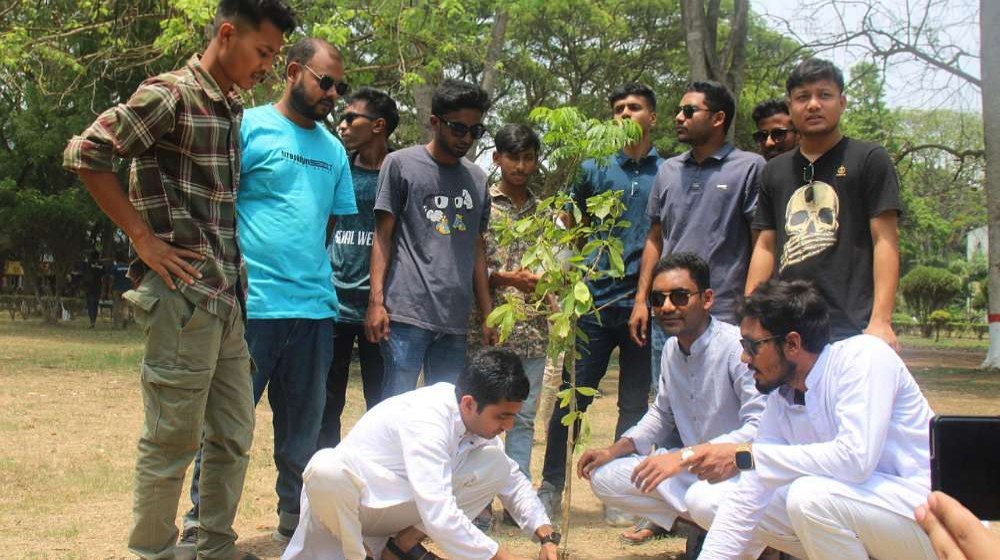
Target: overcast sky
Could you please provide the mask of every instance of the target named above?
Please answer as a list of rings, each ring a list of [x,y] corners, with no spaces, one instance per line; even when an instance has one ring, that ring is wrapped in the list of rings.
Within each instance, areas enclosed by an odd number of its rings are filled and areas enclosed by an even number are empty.
[[[939,44],[954,44],[971,53],[979,55],[979,0],[837,0],[838,11],[844,14],[847,28],[856,30],[867,5],[875,4],[877,10],[883,13],[879,20],[886,28],[894,28],[888,19],[906,20],[906,14],[922,15],[929,2],[932,7],[929,21],[940,30]],[[907,60],[904,55],[899,55],[887,71],[887,100],[891,105],[899,107],[928,108],[947,107],[963,110],[981,112],[980,90],[942,71],[927,72],[927,64]],[[765,16],[765,20],[777,31],[787,33],[785,21],[789,22],[791,30],[804,41],[816,40],[840,30],[837,13],[830,5],[834,0],[750,0],[754,11]],[[852,65],[866,56],[862,48],[842,48],[822,53],[822,57],[830,59],[847,72]],[[980,76],[979,60],[975,58],[964,60],[963,70],[976,77]]]

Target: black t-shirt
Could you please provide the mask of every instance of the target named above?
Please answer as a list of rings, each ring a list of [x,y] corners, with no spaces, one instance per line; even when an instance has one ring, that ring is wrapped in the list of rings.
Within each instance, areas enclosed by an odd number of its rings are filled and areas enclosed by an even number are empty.
[[[887,211],[901,211],[897,174],[888,153],[879,145],[844,137],[840,142],[813,162],[810,181],[810,162],[797,150],[792,150],[771,160],[765,167],[753,229],[776,230],[777,276],[783,280],[804,279],[813,280],[830,305],[831,335],[835,341],[861,333],[869,321],[873,303],[873,246],[869,220]]]

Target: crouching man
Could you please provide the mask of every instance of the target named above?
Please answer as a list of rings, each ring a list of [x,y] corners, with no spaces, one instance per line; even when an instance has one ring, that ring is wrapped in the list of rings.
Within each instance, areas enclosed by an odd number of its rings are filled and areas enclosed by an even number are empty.
[[[933,413],[909,371],[893,349],[880,338],[861,334],[829,345],[829,307],[812,283],[771,281],[759,286],[743,304],[741,327],[743,350],[761,393],[770,394],[754,441],[738,450],[733,459],[742,472],[737,487],[718,508],[690,508],[697,523],[711,526],[699,559],[716,560],[741,558],[762,542],[800,558],[851,560],[916,560],[937,558],[930,542],[913,517],[914,509],[924,503],[930,490],[928,428]]]
[[[595,495],[607,506],[650,519],[659,527],[670,528],[679,516],[689,520],[687,497],[689,488],[701,478],[718,484],[716,495],[724,495],[725,489],[734,487],[737,473],[732,458],[738,446],[753,439],[765,400],[755,387],[752,375],[741,359],[740,335],[738,327],[713,318],[710,313],[714,300],[708,263],[694,253],[679,252],[662,259],[655,267],[649,300],[660,326],[670,337],[664,346],[657,397],[639,423],[609,447],[585,451],[578,463],[578,475],[589,480]],[[674,449],[655,449],[667,440],[676,428],[685,447]]]
[[[518,524],[541,543],[540,560],[556,560],[558,539],[528,479],[506,455],[498,435],[509,429],[529,392],[529,382],[518,357],[507,350],[487,349],[473,356],[454,384],[440,383],[398,395],[379,404],[366,413],[337,447],[318,451],[305,468],[300,523],[282,559],[330,559],[341,560],[437,558],[420,544],[428,536],[451,558],[465,560],[518,559],[476,528],[470,521],[498,495]]]

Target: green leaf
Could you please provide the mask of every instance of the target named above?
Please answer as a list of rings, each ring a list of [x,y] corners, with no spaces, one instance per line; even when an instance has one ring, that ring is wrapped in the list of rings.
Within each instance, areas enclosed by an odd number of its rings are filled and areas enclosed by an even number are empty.
[[[580,394],[587,397],[594,397],[598,394],[598,390],[595,388],[584,386],[576,386],[576,391]]]

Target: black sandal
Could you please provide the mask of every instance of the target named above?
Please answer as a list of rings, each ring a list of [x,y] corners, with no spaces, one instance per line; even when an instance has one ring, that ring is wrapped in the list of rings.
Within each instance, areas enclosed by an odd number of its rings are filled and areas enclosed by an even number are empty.
[[[408,552],[404,552],[395,542],[391,537],[386,543],[386,548],[399,560],[445,560],[429,551],[419,542],[412,548]]]

